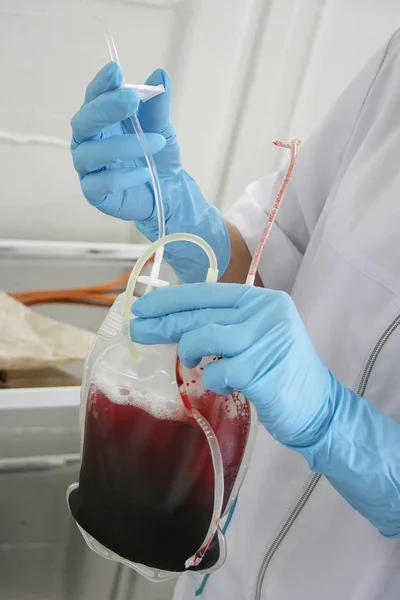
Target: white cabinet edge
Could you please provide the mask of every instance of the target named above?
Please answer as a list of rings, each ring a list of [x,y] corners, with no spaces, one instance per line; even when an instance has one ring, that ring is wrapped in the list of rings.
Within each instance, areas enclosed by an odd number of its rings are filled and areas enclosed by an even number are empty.
[[[0,411],[5,410],[16,410],[46,408],[79,407],[80,395],[80,386],[72,386],[70,387],[38,388],[14,389],[6,389],[0,390]]]

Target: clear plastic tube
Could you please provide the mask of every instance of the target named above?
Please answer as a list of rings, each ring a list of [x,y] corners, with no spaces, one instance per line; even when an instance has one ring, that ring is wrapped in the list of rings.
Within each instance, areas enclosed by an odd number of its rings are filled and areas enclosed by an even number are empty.
[[[283,180],[275,200],[274,205],[270,213],[267,224],[263,232],[260,240],[253,257],[246,281],[246,285],[254,285],[254,283],[258,268],[265,245],[275,220],[288,185],[290,180],[295,163],[298,147],[301,143],[299,139],[295,139],[290,142],[275,141],[274,144],[277,146],[287,148],[291,150],[289,163]]]
[[[146,162],[149,169],[154,196],[158,223],[158,233],[159,239],[165,236],[165,217],[160,184],[154,159],[136,113],[129,117],[133,130],[137,136],[142,147]],[[118,54],[113,37],[104,20],[99,15],[94,15],[95,20],[100,22],[103,27],[111,60],[120,65]],[[123,84],[127,83],[123,77]]]
[[[199,565],[210,545],[217,531],[222,512],[224,492],[224,469],[221,451],[216,435],[210,424],[201,414],[197,409],[191,408],[189,412],[196,421],[206,437],[210,451],[214,473],[214,493],[213,512],[210,520],[210,524],[204,540],[201,546],[196,553],[186,560],[185,564],[185,568],[195,567]]]

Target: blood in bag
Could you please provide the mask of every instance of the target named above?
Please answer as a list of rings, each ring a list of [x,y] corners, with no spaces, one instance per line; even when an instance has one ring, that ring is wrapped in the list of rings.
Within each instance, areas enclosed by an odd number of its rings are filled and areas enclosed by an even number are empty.
[[[92,384],[87,402],[83,453],[78,495],[71,497],[70,506],[79,525],[103,545],[119,555],[133,562],[164,570],[179,572],[185,570],[185,561],[199,549],[207,533],[213,511],[214,491],[214,472],[207,440],[194,419],[188,415],[184,406],[159,399],[147,403],[130,388],[119,388],[118,393],[111,398],[100,389]],[[220,445],[224,469],[224,490],[223,511],[225,510],[238,474],[247,440],[250,413],[245,408],[240,414],[234,401],[206,390],[197,400],[196,407],[212,426]],[[218,546],[214,544],[207,551],[200,568],[206,568],[218,560]]]
[[[76,506],[71,505],[78,523],[102,544],[128,560],[170,571],[184,571],[186,559],[197,551],[206,536],[213,508],[214,473],[207,441],[197,423],[171,403],[153,402],[146,407],[141,403],[135,403],[135,393],[126,388],[119,389],[120,397],[111,399],[92,385],[88,399],[82,465],[79,484],[79,498]]]

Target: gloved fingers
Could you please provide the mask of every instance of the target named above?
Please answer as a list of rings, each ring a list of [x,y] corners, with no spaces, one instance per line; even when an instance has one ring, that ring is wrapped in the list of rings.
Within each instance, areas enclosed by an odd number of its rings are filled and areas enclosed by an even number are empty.
[[[149,202],[147,202],[145,207],[146,213],[143,209],[143,207],[138,200],[133,188],[133,190],[117,192],[108,195],[104,201],[96,205],[96,208],[105,214],[123,220],[133,222],[131,221],[140,220],[143,213],[145,214],[146,219],[150,211],[148,207],[152,207],[153,198],[149,198]],[[146,188],[142,185],[142,189]],[[148,193],[150,197],[150,189]]]
[[[230,358],[222,358],[222,359],[209,363],[204,369],[202,373],[202,381],[205,388],[221,395],[229,395],[234,389],[238,389],[232,382],[230,379],[230,375],[231,369],[230,364],[236,359]]]
[[[230,386],[226,376],[226,364],[230,359],[225,358],[212,362],[203,369],[202,376],[202,382],[205,389],[210,390],[217,394],[227,396],[235,389],[237,389]]]
[[[90,204],[94,205],[100,208],[100,204],[107,202],[108,196],[116,193],[123,192],[131,188],[142,185],[151,180],[148,168],[112,168],[106,170],[90,174],[84,177],[81,181],[81,186],[83,194]]]
[[[156,290],[150,294],[144,296],[136,301],[132,309],[136,316],[145,318],[158,317],[170,314],[186,311],[192,311],[210,308],[232,308],[250,287],[238,284],[227,284],[195,283],[178,286],[169,286],[171,287]]]
[[[85,104],[89,103],[100,95],[118,88],[123,84],[123,75],[120,66],[114,62],[110,62],[103,67],[96,75],[87,88],[85,94]]]
[[[231,323],[235,318],[239,318],[239,314],[232,314],[233,311],[228,309],[207,309],[200,311],[186,312],[175,314],[152,318],[136,318],[131,321],[131,336],[136,342],[144,344],[161,344],[178,343],[181,339],[183,335],[190,331],[196,331],[206,326],[210,326],[210,322],[217,326]],[[151,293],[156,294],[158,290]]]
[[[94,171],[98,171],[104,167],[112,165],[132,159],[143,158],[143,153],[142,148],[140,143],[135,134],[125,134],[112,136],[102,139],[83,142],[72,152],[73,162],[76,171],[82,176],[84,176]],[[146,138],[152,154],[159,152],[165,145],[165,138],[157,134],[147,134]]]
[[[251,360],[256,355],[262,358],[263,348],[262,341],[255,341],[254,346],[246,350],[242,353],[232,357],[226,356],[207,365],[202,373],[202,378],[204,387],[220,394],[228,394],[235,390],[242,391],[247,397],[251,386],[257,387],[259,378],[262,371],[258,361],[254,362]],[[253,396],[257,397],[257,393]]]
[[[89,103],[84,105],[74,116],[71,121],[74,141],[78,144],[88,140],[100,134],[103,129],[122,121],[131,116],[137,109],[139,98],[138,94],[132,89],[127,89],[122,88],[100,95]]]
[[[165,92],[145,102],[141,102],[139,106],[138,116],[142,127],[145,132],[150,132],[163,134],[170,127],[170,112],[171,90],[170,79],[168,74],[165,70],[158,69],[146,80],[146,84],[151,85],[155,85],[164,84]]]
[[[183,334],[180,341],[178,349],[180,358],[183,364],[189,368],[196,366],[204,356],[216,356],[220,357],[231,358],[242,352],[246,347],[246,342],[239,333],[240,326],[230,325],[223,325],[213,322],[202,327]]]

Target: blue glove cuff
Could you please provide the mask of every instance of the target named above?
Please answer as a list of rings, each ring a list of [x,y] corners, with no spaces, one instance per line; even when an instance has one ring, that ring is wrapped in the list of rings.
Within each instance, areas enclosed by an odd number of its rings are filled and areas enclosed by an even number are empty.
[[[369,402],[343,386],[339,381],[335,380],[334,393],[334,411],[326,432],[316,444],[301,448],[294,448],[306,458],[312,471],[323,474],[349,504],[371,522],[386,537],[400,538],[400,424],[391,419]]]

